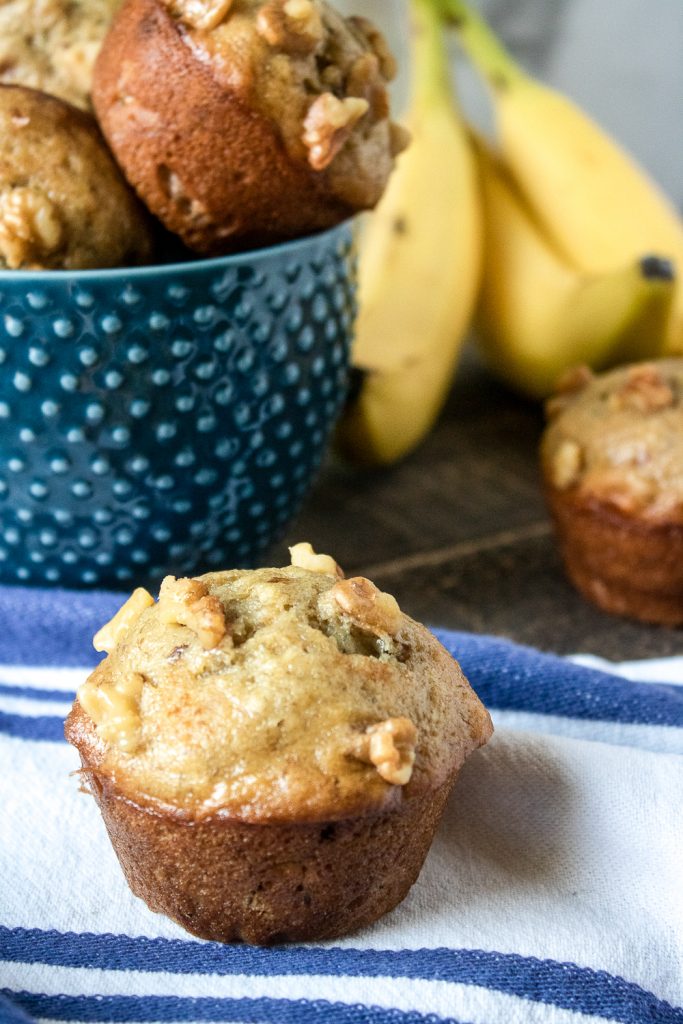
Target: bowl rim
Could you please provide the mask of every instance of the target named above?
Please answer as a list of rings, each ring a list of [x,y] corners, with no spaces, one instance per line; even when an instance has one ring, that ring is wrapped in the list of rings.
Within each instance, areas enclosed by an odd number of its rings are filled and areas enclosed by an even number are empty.
[[[223,256],[163,264],[108,268],[45,270],[0,269],[0,283],[19,282],[43,285],[50,282],[97,281],[105,282],[110,281],[187,275],[248,264],[259,263],[274,256],[286,256],[319,242],[323,243],[339,235],[352,236],[354,216],[322,231],[261,248],[232,253]]]

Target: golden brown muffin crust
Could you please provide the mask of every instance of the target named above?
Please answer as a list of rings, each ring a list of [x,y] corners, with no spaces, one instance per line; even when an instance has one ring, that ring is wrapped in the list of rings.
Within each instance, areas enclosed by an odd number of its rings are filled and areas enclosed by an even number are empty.
[[[81,269],[133,264],[147,260],[151,251],[151,236],[147,217],[122,177],[104,143],[92,117],[51,96],[19,86],[0,85],[0,265],[12,269]]]
[[[574,495],[577,500],[591,499],[613,507],[623,513],[653,522],[660,521],[683,523],[683,360],[674,358],[622,368],[596,377],[584,371],[567,380],[565,390],[548,404],[551,421],[543,440],[542,459],[546,478],[556,490]]]
[[[93,66],[103,38],[121,0],[1,0],[0,5],[0,83],[17,84],[47,92],[83,109],[89,109]]]
[[[388,117],[386,81],[393,69],[381,37],[362,19],[344,20],[321,0],[240,0],[212,5],[204,0],[126,0],[104,45],[95,72],[93,96],[100,123],[126,175],[153,212],[193,250],[217,254],[239,245],[254,245],[298,236],[331,226],[378,202],[404,138]],[[288,15],[302,9],[312,11],[312,23]],[[293,33],[292,20],[300,27]]]
[[[649,622],[673,625],[683,623],[683,359],[668,359],[626,367],[595,377],[585,367],[569,374],[548,406],[550,422],[542,443],[544,488],[567,574],[579,591],[605,611]]]
[[[358,210],[372,207],[378,202],[393,166],[387,82],[395,70],[379,32],[369,42],[371,27],[362,32],[363,19],[346,19],[321,0],[235,0],[210,29],[195,28],[175,14],[183,39],[199,58],[210,63],[215,78],[276,126],[290,158],[323,173],[327,188],[337,199]],[[288,16],[289,9],[309,10],[308,19]],[[168,5],[173,13],[179,6],[171,1]]]
[[[399,808],[403,800],[442,787],[473,749],[488,739],[491,722],[455,662],[427,630],[401,613],[393,601],[367,583],[288,566],[283,569],[213,573],[194,581],[203,587],[192,600],[217,601],[224,616],[224,636],[208,648],[196,631],[199,617],[185,626],[174,621],[162,588],[160,603],[141,612],[91,678],[89,688],[128,694],[136,689],[139,676],[139,740],[131,752],[103,740],[78,704],[69,721],[69,740],[88,750],[88,758],[120,793],[194,819],[220,814],[247,822],[329,821]],[[195,602],[193,616],[204,612]]]

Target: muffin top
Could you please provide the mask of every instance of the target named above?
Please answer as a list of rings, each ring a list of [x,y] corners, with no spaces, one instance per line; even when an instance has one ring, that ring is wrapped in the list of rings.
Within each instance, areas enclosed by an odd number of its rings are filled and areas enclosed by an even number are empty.
[[[344,18],[323,0],[160,0],[177,24],[187,45],[205,62],[210,61],[215,78],[248,106],[276,125],[290,159],[322,175],[331,194],[354,210],[374,207],[383,193],[396,155],[407,143],[406,131],[390,122],[387,82],[395,76],[396,64],[380,32],[365,17]]]
[[[151,236],[147,216],[120,174],[101,137],[93,118],[60,100],[37,91],[20,86],[0,85],[0,267],[11,269],[72,269],[105,267],[143,262],[151,253]]]
[[[57,96],[83,109],[89,109],[92,69],[104,35],[121,0],[4,0],[0,5],[0,82],[25,85]]]
[[[585,367],[571,372],[561,383],[556,396],[547,405],[550,422],[542,443],[542,461],[546,477],[554,488],[611,505],[625,514],[643,516],[650,520],[683,521],[683,359],[672,358],[620,368],[596,377]]]
[[[471,750],[487,741],[491,731],[490,718],[468,685],[457,663],[425,628],[403,614],[395,601],[363,578],[344,580],[331,558],[314,554],[309,544],[292,548],[294,565],[280,569],[215,572],[196,579],[165,579],[157,603],[140,589],[96,638],[96,646],[110,652],[81,689],[67,725],[67,738],[85,752],[99,779],[110,779],[117,790],[139,802],[160,805],[194,818],[217,813],[251,822],[331,820],[398,807],[404,799],[445,783]]]

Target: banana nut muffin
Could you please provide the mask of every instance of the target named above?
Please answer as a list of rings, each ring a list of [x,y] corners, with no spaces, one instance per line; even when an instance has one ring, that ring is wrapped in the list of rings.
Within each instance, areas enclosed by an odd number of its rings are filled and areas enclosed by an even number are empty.
[[[145,261],[151,253],[152,239],[147,215],[120,174],[91,116],[49,95],[20,86],[0,85],[0,267],[11,269],[78,269],[127,265]]]
[[[66,725],[66,738],[79,749],[83,768],[132,891],[196,935],[212,940],[260,943],[333,937],[368,924],[397,905],[417,878],[455,777],[469,753],[486,742],[492,731],[490,719],[452,657],[425,628],[403,614],[394,599],[363,578],[345,579],[330,556],[316,555],[308,544],[292,548],[292,567],[218,572],[195,579],[164,579],[157,604],[145,590],[138,590],[95,638],[95,646],[110,653],[81,688]]]
[[[683,359],[672,358],[624,367],[596,377],[584,367],[566,377],[557,396],[548,403],[549,424],[542,445],[542,462],[547,500],[553,517],[567,574],[581,592],[605,610],[645,621],[672,625],[683,623]]]
[[[93,64],[114,13],[122,0],[0,0],[0,82],[25,85],[57,96],[83,109],[89,109]]]
[[[406,132],[390,122],[387,83],[395,73],[394,61],[380,33],[365,18],[344,18],[323,0],[125,0],[103,47],[94,74],[93,99],[102,128],[123,170],[153,213],[193,250],[218,254],[239,244],[258,244],[299,236],[334,225],[359,210],[374,207],[382,194],[398,152],[406,145]]]

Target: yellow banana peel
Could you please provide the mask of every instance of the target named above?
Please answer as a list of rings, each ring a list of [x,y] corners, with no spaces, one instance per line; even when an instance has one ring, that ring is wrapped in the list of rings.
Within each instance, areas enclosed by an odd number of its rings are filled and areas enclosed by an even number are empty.
[[[676,288],[671,263],[651,255],[628,261],[618,268],[602,273],[576,271],[548,242],[539,223],[506,169],[480,139],[477,148],[480,162],[485,214],[485,263],[477,319],[477,335],[489,366],[497,375],[528,396],[541,399],[550,393],[564,371],[583,362],[598,370],[630,360],[654,357],[660,352]]]
[[[589,274],[603,274],[639,260],[644,253],[654,253],[672,262],[677,279],[683,278],[683,223],[669,200],[641,168],[613,139],[566,97],[528,76],[513,60],[480,16],[463,0],[436,0],[443,14],[456,27],[463,48],[490,88],[495,108],[498,153],[505,168],[548,239],[577,271]],[[683,352],[683,285],[676,286],[663,348],[669,352]]]
[[[482,225],[476,163],[464,123],[456,107],[440,15],[432,0],[413,0],[412,64],[413,86],[408,121],[413,138],[409,149],[402,154],[385,195],[362,235],[360,258],[360,311],[352,362],[362,373],[362,385],[342,416],[337,435],[338,448],[352,463],[368,465],[391,464],[410,453],[431,429],[449,392],[458,358],[473,313],[480,278]]]

